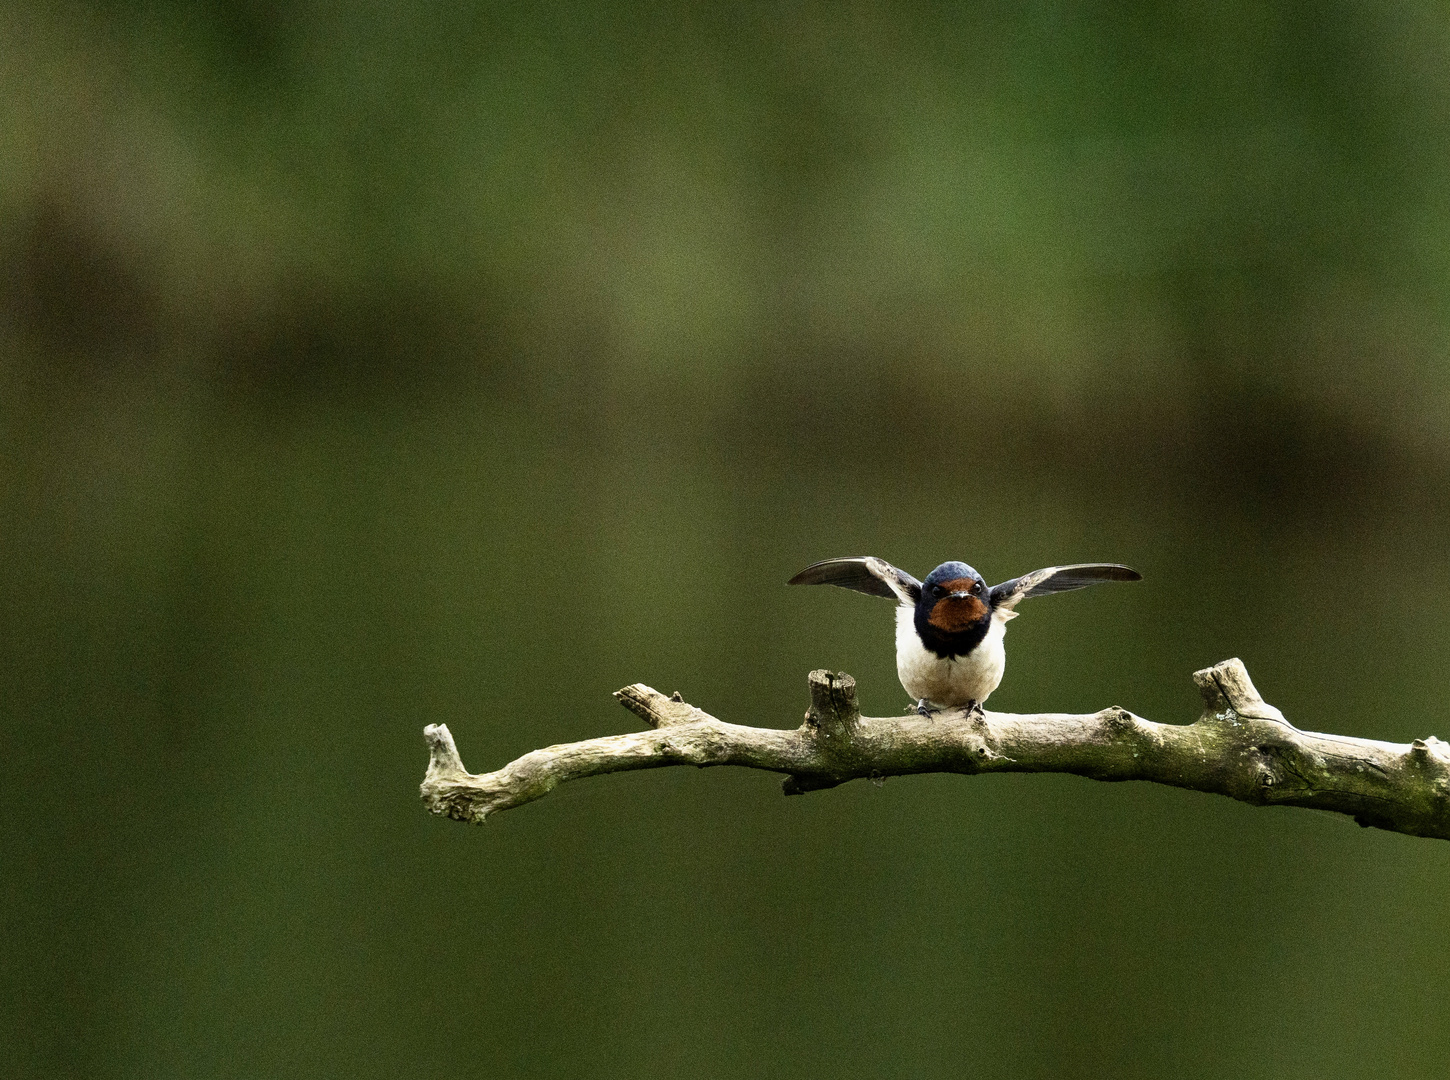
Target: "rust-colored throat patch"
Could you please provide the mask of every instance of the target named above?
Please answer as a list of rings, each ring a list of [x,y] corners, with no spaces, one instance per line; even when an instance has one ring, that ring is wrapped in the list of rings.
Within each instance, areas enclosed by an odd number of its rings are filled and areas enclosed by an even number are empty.
[[[936,602],[926,620],[935,628],[945,633],[960,633],[977,625],[988,614],[989,608],[978,596],[969,595],[961,597],[947,596]],[[950,592],[966,591],[976,583],[968,577],[941,583]]]

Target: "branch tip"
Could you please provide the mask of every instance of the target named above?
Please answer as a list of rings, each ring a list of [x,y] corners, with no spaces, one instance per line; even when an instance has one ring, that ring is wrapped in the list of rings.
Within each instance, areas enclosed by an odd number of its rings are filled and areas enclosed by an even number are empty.
[[[430,749],[430,759],[425,783],[445,777],[460,777],[469,775],[464,767],[454,740],[447,726],[443,724],[425,726],[424,735]]]
[[[653,728],[664,728],[713,719],[710,715],[684,701],[679,691],[667,696],[643,683],[636,683],[615,692],[613,696],[626,708]]]

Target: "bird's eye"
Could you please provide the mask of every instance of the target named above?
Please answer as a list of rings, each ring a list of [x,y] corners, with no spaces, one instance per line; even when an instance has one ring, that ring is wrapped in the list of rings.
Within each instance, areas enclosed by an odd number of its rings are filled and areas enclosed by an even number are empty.
[[[980,594],[982,590],[982,586],[980,582],[974,582],[972,586],[970,591],[974,594]]]
[[[938,584],[934,584],[931,590],[933,596],[939,597],[943,595],[945,591],[943,587]]]

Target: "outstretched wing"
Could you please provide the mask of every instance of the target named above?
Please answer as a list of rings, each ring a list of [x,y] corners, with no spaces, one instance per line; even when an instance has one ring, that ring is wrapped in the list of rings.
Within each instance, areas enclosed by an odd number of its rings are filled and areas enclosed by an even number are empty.
[[[921,595],[921,583],[911,575],[876,557],[854,557],[824,560],[807,567],[788,581],[789,585],[806,584],[828,584],[913,605]]]
[[[1141,575],[1129,567],[1117,564],[1075,564],[1040,569],[991,587],[990,596],[993,607],[1011,610],[1022,599],[1073,590],[1108,581],[1141,581]]]

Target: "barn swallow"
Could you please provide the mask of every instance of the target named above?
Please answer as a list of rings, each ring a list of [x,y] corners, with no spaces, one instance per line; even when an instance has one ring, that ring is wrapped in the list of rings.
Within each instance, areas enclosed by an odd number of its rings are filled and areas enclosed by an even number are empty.
[[[979,708],[1002,681],[1005,665],[1004,636],[1006,623],[1017,615],[1015,605],[1026,598],[1073,590],[1107,581],[1139,581],[1142,575],[1125,565],[1096,563],[1049,567],[988,587],[975,568],[956,560],[936,566],[924,582],[876,557],[835,558],[814,563],[790,579],[788,584],[829,584],[897,601],[896,653],[898,677],[923,717],[947,707]]]

